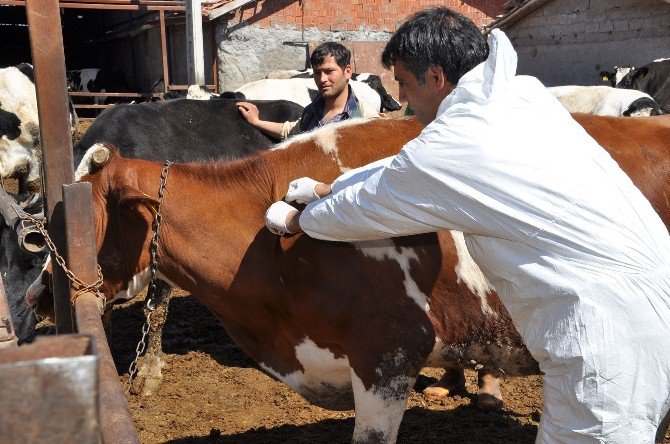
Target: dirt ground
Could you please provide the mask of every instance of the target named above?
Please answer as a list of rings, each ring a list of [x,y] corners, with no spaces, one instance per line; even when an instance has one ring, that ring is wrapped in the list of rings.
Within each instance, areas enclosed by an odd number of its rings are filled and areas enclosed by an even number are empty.
[[[264,374],[254,362],[232,342],[213,315],[192,296],[180,293],[170,301],[168,318],[164,328],[163,345],[167,366],[163,370],[163,383],[154,396],[144,397],[128,394],[127,397],[142,444],[172,443],[189,444],[222,443],[349,443],[354,427],[353,411],[332,412],[311,405],[285,385]],[[484,413],[476,410],[476,376],[474,372],[467,372],[469,393],[439,401],[427,401],[421,394],[422,389],[439,379],[441,371],[437,369],[424,369],[410,398],[399,433],[398,443],[533,443],[542,407],[540,376],[506,378],[502,382],[505,405],[504,411]],[[125,384],[128,379],[128,368],[134,357],[144,318],[142,301],[116,306],[113,313],[113,330],[110,346],[121,379]],[[91,123],[83,122],[77,131],[79,137]],[[53,330],[44,326],[40,331],[47,334]],[[670,444],[670,434],[663,443]]]
[[[126,395],[142,442],[147,444],[166,443],[343,443],[350,441],[354,426],[353,411],[332,412],[311,405],[286,386],[264,374],[246,354],[234,345],[216,319],[193,296],[183,295],[171,300],[163,337],[163,346],[168,367],[163,369],[164,381],[157,394],[150,397]],[[412,395],[399,432],[398,443],[533,443],[541,408],[541,382],[539,377],[506,378],[503,385],[507,406],[503,412],[483,413],[474,409],[475,395],[456,396],[442,401],[426,401],[419,392],[441,375],[439,370],[425,369]],[[135,302],[114,309],[111,347],[118,370],[124,383],[128,380],[128,368],[134,356],[144,317],[141,302]],[[476,375],[468,372],[468,385],[470,393],[476,393]]]

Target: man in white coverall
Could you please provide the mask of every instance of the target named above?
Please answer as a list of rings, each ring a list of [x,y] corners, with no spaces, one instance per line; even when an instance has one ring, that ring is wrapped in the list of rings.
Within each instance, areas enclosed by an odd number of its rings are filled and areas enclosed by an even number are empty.
[[[350,185],[310,204],[301,213],[282,201],[272,205],[266,215],[266,225],[275,233],[303,232],[314,238],[337,241],[360,241],[452,229],[463,231],[469,252],[500,296],[522,337],[543,371],[544,408],[536,442],[545,443],[653,443],[659,424],[670,408],[670,235],[650,204],[608,154],[573,119],[536,78],[516,75],[517,56],[505,34],[495,29],[490,35],[486,54],[486,42],[471,21],[443,7],[421,11],[401,26],[389,41],[381,58],[387,67],[392,65],[402,94],[425,127],[420,136],[406,144],[397,156],[368,169],[362,180],[349,181]],[[311,201],[328,193],[328,186],[305,178],[292,182],[286,200]]]

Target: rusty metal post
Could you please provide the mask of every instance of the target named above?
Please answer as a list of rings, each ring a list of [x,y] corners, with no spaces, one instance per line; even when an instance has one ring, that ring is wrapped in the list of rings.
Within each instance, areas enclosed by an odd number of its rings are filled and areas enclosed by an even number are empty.
[[[0,275],[0,349],[17,346],[18,342],[18,338],[16,337],[8,302],[6,298],[2,278]]]
[[[99,301],[94,293],[88,292],[79,296],[75,302],[76,321],[79,333],[92,335],[95,339],[99,354],[99,376],[100,414],[105,420],[101,422],[102,441],[106,444],[116,443],[123,444],[139,444],[139,438],[135,430],[130,410],[125,398],[122,386],[106,338],[100,315]],[[66,221],[76,222],[67,225],[68,256],[67,260],[70,268],[84,283],[94,283],[97,279],[97,269],[94,221],[90,183],[85,182],[62,186]]]
[[[61,185],[73,182],[73,161],[71,139],[68,120],[69,115],[64,53],[58,0],[26,0],[26,10],[34,70],[40,128],[40,137],[43,155],[43,181],[45,188],[45,212],[48,221],[58,219],[62,210]],[[58,333],[70,333],[74,331],[69,296],[69,284],[64,272],[58,267],[53,267],[53,289],[55,309],[56,327]],[[62,251],[65,249],[64,232],[55,232],[48,230],[57,248]],[[59,227],[65,226],[59,223]]]

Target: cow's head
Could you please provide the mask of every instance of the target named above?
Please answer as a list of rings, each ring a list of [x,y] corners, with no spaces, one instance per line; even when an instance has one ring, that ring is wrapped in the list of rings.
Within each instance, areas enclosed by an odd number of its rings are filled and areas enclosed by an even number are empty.
[[[626,73],[616,85],[618,88],[631,89],[637,89],[637,83],[645,77],[647,76],[649,69],[648,67],[644,67],[637,69],[632,69]]]
[[[71,91],[78,92],[82,90],[81,75],[81,70],[72,70],[70,71],[66,71],[67,82],[68,84],[68,89]]]
[[[27,191],[26,184],[30,182],[38,184],[39,174],[40,157],[37,149],[39,145],[39,129],[35,88],[33,81],[22,71],[16,67],[11,67],[0,70],[0,177],[14,177],[19,179],[21,191]],[[27,71],[27,64],[23,69]]]
[[[361,73],[356,75],[355,79],[352,76],[352,79],[363,82],[365,83],[378,93],[381,99],[381,112],[388,111],[395,111],[400,109],[402,105],[389,94],[383,85],[380,77],[376,75],[368,73]]]
[[[76,173],[79,181],[92,183],[92,190],[96,245],[98,261],[103,273],[104,279],[101,289],[109,303],[119,299],[130,299],[139,293],[149,282],[148,266],[149,262],[148,246],[154,212],[158,201],[141,191],[139,183],[144,175],[140,168],[129,168],[127,159],[122,158],[116,148],[106,144],[96,144],[87,151]],[[53,317],[53,297],[50,286],[52,263],[48,261],[43,271],[27,291],[26,301],[40,316]],[[50,226],[51,230],[57,222],[52,221]]]

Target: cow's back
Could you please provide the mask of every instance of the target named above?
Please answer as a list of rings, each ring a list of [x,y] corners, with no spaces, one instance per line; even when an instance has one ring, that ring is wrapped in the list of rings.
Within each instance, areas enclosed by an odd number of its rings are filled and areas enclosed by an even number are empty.
[[[596,117],[588,115],[573,114],[573,116],[582,127],[604,147],[650,202],[666,226],[670,228],[670,202],[667,196],[667,185],[670,181],[670,115],[641,118]]]
[[[140,158],[157,161],[170,160],[178,162],[188,162],[210,160],[231,160],[240,158],[272,146],[276,142],[250,125],[241,116],[234,100],[222,99],[204,101],[180,99],[166,101],[124,105],[118,105],[107,110],[100,115],[73,148],[75,166],[78,166],[86,151],[96,143],[106,142],[117,146],[125,157]],[[296,120],[301,116],[302,106],[286,101],[254,101],[259,109],[261,119],[277,121]]]

